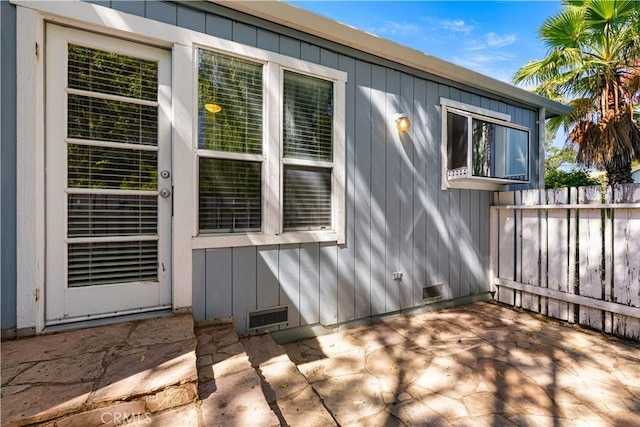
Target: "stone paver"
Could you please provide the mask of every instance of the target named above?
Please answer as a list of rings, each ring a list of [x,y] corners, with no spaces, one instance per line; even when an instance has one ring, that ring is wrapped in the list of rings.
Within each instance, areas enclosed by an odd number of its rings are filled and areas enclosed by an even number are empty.
[[[331,335],[284,345],[291,358],[323,400],[325,406],[341,425],[423,425],[486,426],[545,425],[553,426],[594,425],[599,426],[640,425],[640,345],[567,326],[532,314],[489,303],[474,304],[436,312],[389,319],[377,325],[360,327]],[[365,363],[360,362],[363,351]]]
[[[208,427],[217,426],[275,426],[280,425],[280,421],[269,405],[262,390],[260,377],[252,366],[246,353],[236,334],[232,324],[221,324],[197,328],[198,345],[197,349],[198,383],[198,391],[201,402],[201,413],[203,425]]]
[[[241,340],[252,365],[261,375],[263,392],[275,413],[279,415],[281,423],[291,426],[332,426],[336,424],[305,377],[287,355],[283,347],[275,343],[269,334],[263,334],[245,338]]]
[[[196,400],[195,386],[196,372],[195,339],[192,316],[180,315],[103,326],[2,342],[2,426],[21,425],[50,421],[60,427],[106,424],[117,425],[129,416],[145,418],[157,412],[192,403]],[[131,400],[125,404],[122,400]]]

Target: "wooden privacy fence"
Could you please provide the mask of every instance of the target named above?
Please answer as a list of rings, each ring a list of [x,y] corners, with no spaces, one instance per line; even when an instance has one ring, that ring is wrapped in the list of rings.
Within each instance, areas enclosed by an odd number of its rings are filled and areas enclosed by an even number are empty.
[[[491,283],[497,288],[496,300],[559,319],[630,338],[640,339],[640,184],[628,184],[604,190],[600,187],[585,187],[566,189],[514,191],[495,193],[491,214]]]

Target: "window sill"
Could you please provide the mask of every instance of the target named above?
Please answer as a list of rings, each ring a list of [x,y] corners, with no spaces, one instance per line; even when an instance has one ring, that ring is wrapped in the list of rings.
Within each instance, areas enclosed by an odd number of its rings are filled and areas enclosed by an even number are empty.
[[[334,231],[306,231],[304,232],[287,232],[279,235],[260,233],[207,235],[197,236],[192,238],[192,249],[207,249],[237,247],[293,244],[306,243],[335,242],[339,244],[343,242],[338,233]]]
[[[445,180],[445,188],[469,189],[480,190],[498,191],[504,189],[506,185],[515,184],[528,184],[530,181],[513,180],[509,179],[489,178],[474,177],[468,178],[449,179]]]

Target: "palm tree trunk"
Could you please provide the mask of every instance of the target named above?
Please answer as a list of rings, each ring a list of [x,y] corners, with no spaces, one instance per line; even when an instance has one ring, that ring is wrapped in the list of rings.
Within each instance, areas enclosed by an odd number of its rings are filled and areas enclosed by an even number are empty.
[[[631,162],[620,167],[609,167],[606,169],[607,175],[607,185],[614,186],[620,184],[633,183],[631,172]]]

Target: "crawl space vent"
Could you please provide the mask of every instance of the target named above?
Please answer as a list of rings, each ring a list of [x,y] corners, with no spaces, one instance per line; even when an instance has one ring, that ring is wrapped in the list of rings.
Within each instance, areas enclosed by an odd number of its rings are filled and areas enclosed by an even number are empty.
[[[422,288],[422,300],[426,300],[443,297],[444,295],[444,286],[443,284],[439,284],[437,285],[427,286]]]
[[[251,312],[249,314],[249,329],[262,329],[273,326],[284,324],[288,322],[288,307],[284,306],[266,310]]]

